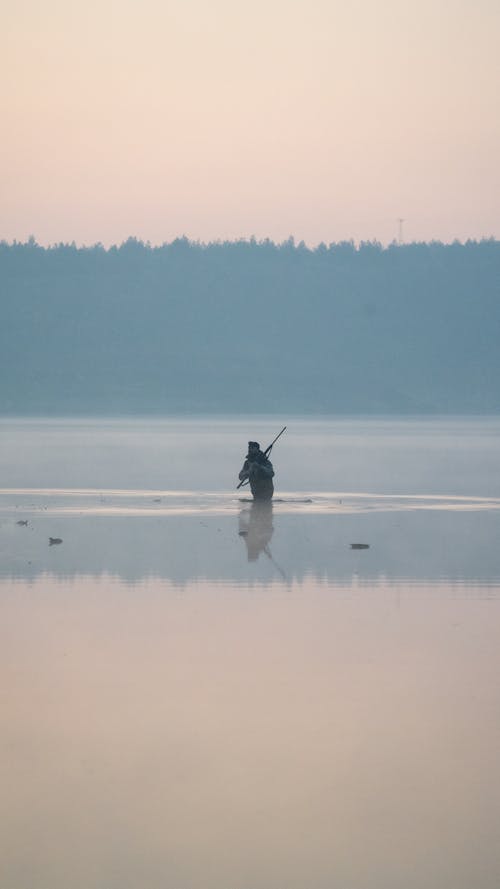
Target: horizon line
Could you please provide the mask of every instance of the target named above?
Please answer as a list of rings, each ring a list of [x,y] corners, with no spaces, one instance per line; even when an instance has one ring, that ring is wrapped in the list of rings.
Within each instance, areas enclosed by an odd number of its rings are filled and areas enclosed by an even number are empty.
[[[41,250],[54,250],[64,248],[70,248],[76,250],[101,250],[107,253],[132,246],[151,252],[175,246],[186,246],[190,248],[207,249],[214,247],[245,246],[262,248],[291,249],[296,251],[313,253],[326,251],[341,247],[350,247],[355,253],[365,248],[377,249],[383,251],[419,246],[433,246],[446,247],[476,245],[485,243],[500,244],[500,240],[493,235],[461,240],[457,238],[448,241],[439,239],[400,241],[395,238],[389,242],[385,243],[376,238],[364,240],[349,238],[337,241],[321,241],[312,247],[303,240],[297,241],[293,235],[281,241],[276,241],[268,237],[258,238],[253,235],[246,237],[205,240],[187,237],[184,233],[170,240],[155,243],[132,234],[120,242],[112,243],[107,246],[101,241],[90,242],[60,241],[44,244],[38,242],[35,235],[31,234],[25,241],[15,239],[11,241],[0,239],[0,247],[18,247]]]

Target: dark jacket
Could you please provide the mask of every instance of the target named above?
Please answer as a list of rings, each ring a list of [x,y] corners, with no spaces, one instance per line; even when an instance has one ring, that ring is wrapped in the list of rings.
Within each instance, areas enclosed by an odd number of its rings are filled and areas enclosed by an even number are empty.
[[[262,499],[266,500],[271,499],[274,492],[274,488],[272,480],[274,473],[272,464],[261,450],[247,454],[247,456],[238,477],[242,481],[249,478],[251,491],[255,499]]]

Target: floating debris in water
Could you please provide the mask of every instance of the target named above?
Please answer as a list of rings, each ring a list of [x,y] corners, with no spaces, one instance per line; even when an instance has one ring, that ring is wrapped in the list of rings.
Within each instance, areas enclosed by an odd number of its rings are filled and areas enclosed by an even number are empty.
[[[28,520],[19,520],[15,523],[19,526],[24,526],[24,527],[28,526]]]
[[[57,538],[49,537],[49,546],[58,545],[56,544],[60,544],[64,541],[60,538]]]
[[[350,545],[351,549],[360,550],[369,549],[371,545],[364,543],[351,543]]]

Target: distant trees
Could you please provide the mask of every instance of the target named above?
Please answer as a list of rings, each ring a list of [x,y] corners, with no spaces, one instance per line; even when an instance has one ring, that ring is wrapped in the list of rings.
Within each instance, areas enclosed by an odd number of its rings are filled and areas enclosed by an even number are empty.
[[[421,243],[383,246],[377,242],[321,244],[313,250],[291,238],[281,244],[254,239],[204,244],[180,238],[156,248],[133,237],[111,249],[60,244],[42,249],[32,236],[26,243],[0,243],[0,413],[109,413],[189,411],[258,411],[344,413],[498,412],[500,401],[500,242],[491,239],[463,244]]]

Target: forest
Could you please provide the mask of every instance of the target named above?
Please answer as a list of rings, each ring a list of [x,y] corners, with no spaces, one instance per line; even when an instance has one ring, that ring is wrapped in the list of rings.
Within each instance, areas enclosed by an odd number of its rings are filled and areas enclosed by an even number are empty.
[[[25,243],[0,242],[0,413],[4,415],[110,415],[191,413],[362,414],[486,414],[500,411],[500,240],[445,244],[439,242],[383,245],[376,242],[321,244],[313,249],[291,239],[280,244],[254,239],[203,244],[180,238],[158,247],[131,238],[117,247],[63,245],[42,247],[32,237]]]

